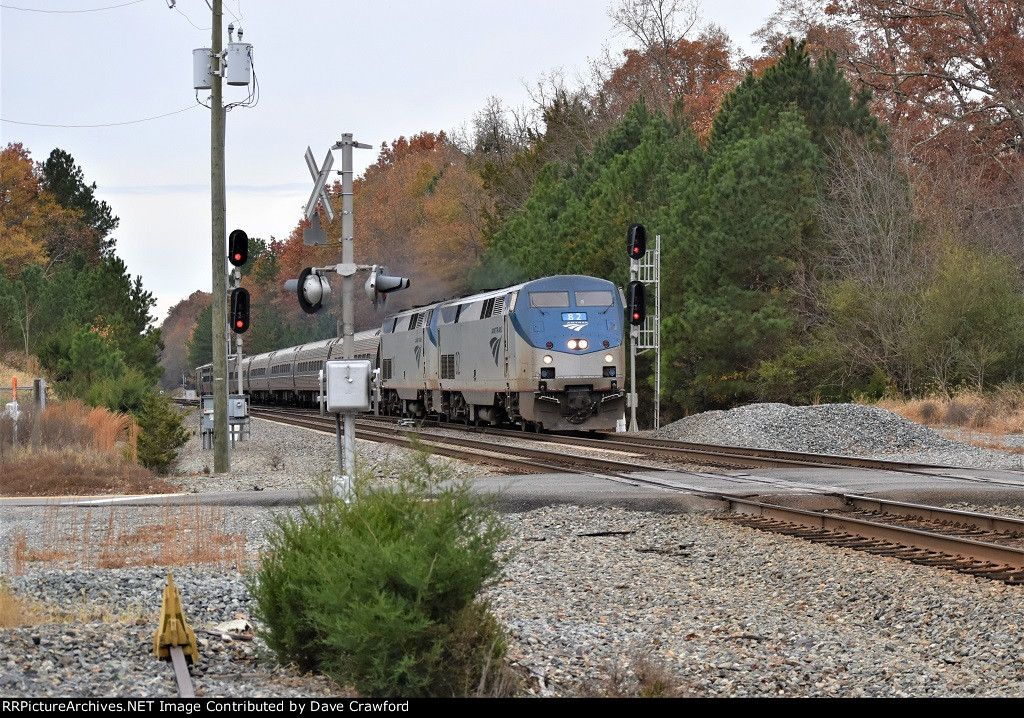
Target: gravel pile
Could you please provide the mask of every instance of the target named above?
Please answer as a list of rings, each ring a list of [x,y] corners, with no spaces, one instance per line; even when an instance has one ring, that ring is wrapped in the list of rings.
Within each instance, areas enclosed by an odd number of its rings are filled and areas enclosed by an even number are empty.
[[[886,459],[892,459],[981,468],[1024,468],[1024,457],[972,446],[946,438],[934,431],[881,408],[854,404],[831,404],[803,407],[772,403],[746,405],[727,411],[711,411],[685,418],[646,434],[656,437],[703,443]]]
[[[628,695],[642,690],[636,682],[664,678],[676,696],[962,696],[1015,697],[1024,693],[1024,670],[1019,661],[1024,595],[1022,588],[759,532],[709,515],[648,513],[614,508],[556,506],[503,516],[510,530],[505,574],[486,596],[511,635],[510,658],[525,677],[523,696]],[[80,616],[82,622],[0,630],[0,694],[15,696],[174,696],[171,666],[151,658],[155,614],[167,571],[162,568],[81,569],[72,565],[59,571],[35,568],[14,576],[6,550],[1,558],[6,582],[15,593]],[[803,450],[893,456],[972,451],[890,414],[866,407],[790,407],[765,405],[685,419],[658,432],[688,431],[682,438]],[[187,615],[201,640],[201,662],[193,670],[198,695],[236,697],[323,696],[342,692],[323,677],[300,676],[273,663],[257,636],[225,634],[218,624],[253,615],[249,595],[235,565],[173,570]],[[187,446],[178,479],[186,489],[198,491],[298,487],[336,469],[334,438],[254,421],[252,442],[237,445],[231,479],[205,474],[212,453]],[[245,536],[246,556],[256,556],[278,510],[223,508],[223,524]],[[9,547],[18,531],[34,538],[45,534],[41,512],[7,508],[0,522],[0,539]],[[359,461],[383,482],[392,479],[399,450],[359,444]],[[157,520],[135,509],[136,522]],[[445,463],[457,473],[469,471],[462,465]]]

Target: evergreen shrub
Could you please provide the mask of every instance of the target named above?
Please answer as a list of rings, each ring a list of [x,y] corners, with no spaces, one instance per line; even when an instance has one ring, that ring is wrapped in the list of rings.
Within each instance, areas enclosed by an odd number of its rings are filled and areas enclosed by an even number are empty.
[[[380,697],[463,697],[475,695],[501,695],[512,686],[504,659],[507,648],[506,635],[479,595],[500,573],[502,560],[496,552],[505,532],[497,517],[469,493],[469,484],[439,478],[423,456],[402,469],[398,486],[370,488],[366,479],[358,482],[349,501],[333,496],[328,488],[320,488],[316,502],[295,516],[277,517],[277,530],[269,538],[270,549],[249,579],[259,629],[280,662],[331,676],[339,685],[352,686],[362,695]]]
[[[170,398],[152,392],[145,398],[137,418],[139,433],[136,446],[138,463],[161,474],[177,459],[178,449],[186,443],[191,434],[184,424],[182,415],[177,409]]]

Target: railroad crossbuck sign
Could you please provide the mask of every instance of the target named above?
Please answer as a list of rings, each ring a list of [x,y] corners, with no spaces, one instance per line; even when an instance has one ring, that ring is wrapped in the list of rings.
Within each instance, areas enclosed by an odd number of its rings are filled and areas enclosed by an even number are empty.
[[[333,222],[334,218],[334,212],[326,188],[326,183],[333,165],[333,154],[329,149],[322,168],[317,167],[311,150],[308,146],[305,155],[305,160],[310,173],[314,181],[314,188],[305,208],[305,217],[313,224],[303,231],[303,244],[310,246],[318,246],[326,244],[326,232],[320,227],[319,216],[314,214],[318,201],[322,204],[328,223]]]

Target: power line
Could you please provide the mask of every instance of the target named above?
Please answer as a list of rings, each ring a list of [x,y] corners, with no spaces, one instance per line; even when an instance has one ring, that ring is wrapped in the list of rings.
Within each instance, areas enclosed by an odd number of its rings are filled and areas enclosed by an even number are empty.
[[[171,10],[172,8],[188,21],[188,23],[198,30],[207,31],[211,29],[210,27],[202,28],[198,26],[183,12],[175,6],[171,6]]]
[[[97,128],[118,126],[141,123],[162,118],[181,113],[196,107],[196,105],[190,105],[190,106],[164,114],[134,120],[118,122],[97,124],[58,124],[26,122],[0,118],[0,122],[12,124],[41,127],[64,128]]]
[[[10,10],[30,12],[62,14],[87,13],[115,9],[132,5],[137,4],[145,0],[131,0],[133,1],[116,5],[90,9],[72,10],[49,10],[33,8],[29,8],[0,4],[0,8]]]

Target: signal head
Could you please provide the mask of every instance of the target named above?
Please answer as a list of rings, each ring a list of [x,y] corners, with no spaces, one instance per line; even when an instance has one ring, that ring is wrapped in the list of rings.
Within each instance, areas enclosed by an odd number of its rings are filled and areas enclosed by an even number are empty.
[[[244,333],[249,328],[250,322],[250,296],[248,290],[241,288],[235,288],[231,294],[231,304],[230,319],[232,331],[238,334]]]
[[[626,308],[628,321],[633,326],[640,326],[645,322],[646,316],[645,287],[643,283],[639,281],[632,281],[627,286],[626,293],[627,303]]]
[[[247,233],[240,229],[236,229],[230,233],[228,241],[228,257],[229,261],[233,266],[240,267],[244,265],[248,259],[248,238]]]
[[[638,260],[642,258],[646,251],[646,232],[645,227],[641,224],[634,223],[629,226],[627,233],[627,248],[629,256],[631,260]]]
[[[373,302],[375,308],[384,303],[388,292],[396,291],[410,287],[410,280],[405,277],[389,276],[387,266],[374,265],[364,287],[366,294]]]
[[[316,272],[311,268],[305,268],[300,274],[296,287],[299,305],[306,313],[311,314],[315,313],[321,309],[324,302],[330,297],[331,289],[326,277]],[[290,280],[286,287],[290,288]]]

